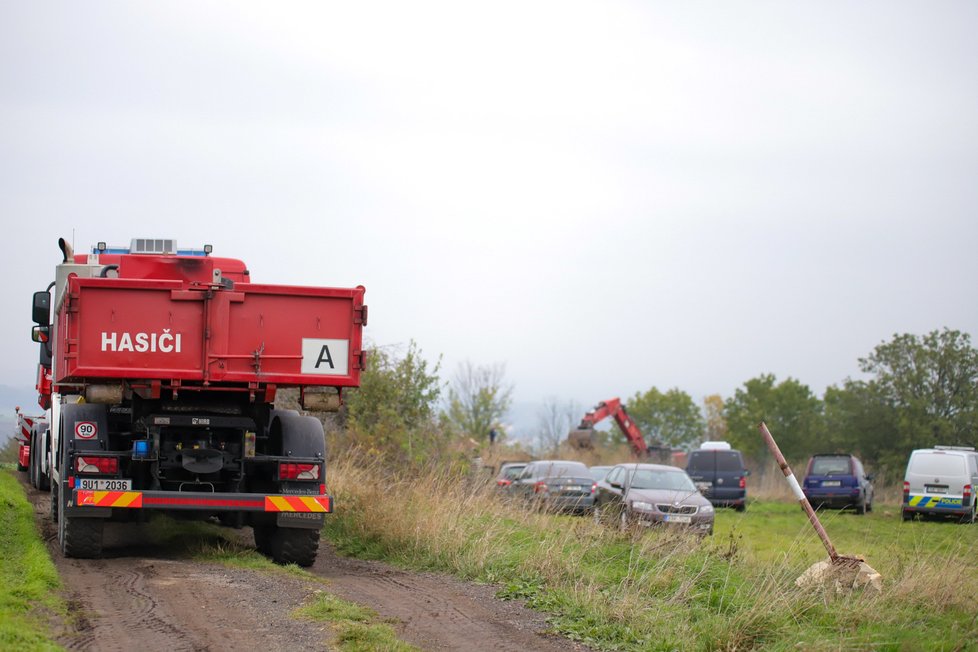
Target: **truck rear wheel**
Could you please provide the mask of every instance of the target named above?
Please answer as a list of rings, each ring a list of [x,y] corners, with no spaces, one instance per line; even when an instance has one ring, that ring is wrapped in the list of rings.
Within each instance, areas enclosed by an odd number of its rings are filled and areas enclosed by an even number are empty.
[[[44,472],[43,463],[47,453],[44,443],[48,430],[35,432],[32,438],[31,459],[33,474],[33,480],[32,484],[40,491],[47,491],[50,486],[50,480],[48,474]]]
[[[71,423],[73,428],[75,420],[88,419],[94,421],[101,416],[99,431],[104,432],[104,406],[68,405],[63,408],[60,434],[61,450],[59,468],[60,484],[52,495],[57,509],[58,535],[59,545],[65,557],[76,558],[96,558],[102,554],[104,518],[90,518],[67,515],[67,507],[71,490],[67,488],[68,464],[66,423]]]
[[[316,559],[320,540],[320,530],[314,529],[280,527],[276,525],[255,525],[253,528],[256,547],[257,551],[269,557],[278,564],[288,564],[293,563],[303,567],[312,566]]]
[[[36,434],[32,432],[30,443],[30,451],[28,467],[28,480],[31,487],[38,488],[36,476],[37,463],[36,462]]]
[[[65,515],[66,500],[59,500],[58,534],[60,547],[65,557],[76,558],[96,558],[102,555],[103,529],[104,520],[100,518],[84,518]]]
[[[285,528],[276,526],[270,538],[270,554],[274,562],[281,564],[293,563],[303,567],[312,566],[316,559],[320,540],[320,531],[316,529]]]

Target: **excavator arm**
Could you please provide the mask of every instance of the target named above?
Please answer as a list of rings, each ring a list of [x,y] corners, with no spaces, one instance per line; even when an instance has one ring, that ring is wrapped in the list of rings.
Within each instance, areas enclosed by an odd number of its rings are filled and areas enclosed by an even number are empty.
[[[580,423],[577,430],[571,432],[568,439],[572,445],[581,448],[593,448],[592,438],[594,426],[605,418],[612,416],[616,423],[627,439],[637,457],[644,458],[648,456],[649,448],[640,430],[628,414],[620,399],[616,397],[600,403],[592,410],[586,413]]]

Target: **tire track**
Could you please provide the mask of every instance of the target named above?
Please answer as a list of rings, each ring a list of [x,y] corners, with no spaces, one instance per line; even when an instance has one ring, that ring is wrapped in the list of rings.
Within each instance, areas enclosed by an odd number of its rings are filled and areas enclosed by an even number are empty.
[[[497,600],[492,587],[463,582],[439,574],[402,571],[382,563],[349,559],[336,556],[328,545],[323,545],[312,571],[328,580],[330,592],[352,601],[369,606],[384,617],[397,619],[400,623],[396,628],[400,637],[426,650],[438,651],[445,650],[491,649],[503,652],[588,650],[585,646],[546,633],[547,625],[544,617],[519,603]]]
[[[167,556],[172,552],[156,544],[147,530],[135,524],[105,524],[104,558],[92,560],[65,559],[58,548],[55,524],[49,519],[48,495],[26,487],[26,491],[34,507],[36,520],[61,578],[69,613],[57,642],[67,650],[89,652],[215,652],[259,649],[269,652],[281,650],[326,650],[333,635],[326,624],[294,620],[290,613],[305,602],[320,585],[303,578],[226,567]]]

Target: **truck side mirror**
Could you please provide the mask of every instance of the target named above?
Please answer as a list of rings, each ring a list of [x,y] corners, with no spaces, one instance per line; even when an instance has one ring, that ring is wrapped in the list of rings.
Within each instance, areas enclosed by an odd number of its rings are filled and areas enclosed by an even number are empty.
[[[50,343],[50,326],[44,326],[36,325],[32,327],[32,340],[40,344],[39,364],[47,368],[51,368],[52,364],[52,351]]]
[[[45,326],[50,325],[50,293],[47,291],[34,292],[33,299],[33,310],[32,315],[33,321],[37,324]]]
[[[49,340],[49,327],[47,326],[36,325],[32,327],[32,340],[36,343],[47,343]]]

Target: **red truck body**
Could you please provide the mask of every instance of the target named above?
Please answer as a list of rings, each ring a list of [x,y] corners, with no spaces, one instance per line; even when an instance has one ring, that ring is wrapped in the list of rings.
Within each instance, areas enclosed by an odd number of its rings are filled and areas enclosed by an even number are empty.
[[[216,291],[186,281],[84,278],[70,278],[58,336],[65,345],[56,362],[55,385],[100,379],[132,379],[210,385],[224,383],[251,383],[264,385],[358,387],[362,359],[363,288],[348,289],[239,284],[232,290]]]
[[[333,508],[325,489],[325,441],[320,421],[274,405],[279,388],[299,387],[301,406],[338,407],[343,389],[358,387],[363,366],[362,329],[367,319],[363,287],[341,288],[253,284],[243,261],[209,256],[209,249],[182,255],[166,240],[135,240],[129,250],[109,250],[100,244],[91,255],[74,255],[61,240],[64,258],[48,291],[34,293],[35,341],[40,342],[39,403],[50,408],[50,429],[36,435],[49,453],[38,465],[38,478],[50,478],[53,517],[59,522],[59,541],[66,556],[99,556],[103,522],[141,519],[147,510],[196,511],[231,525],[252,525],[258,548],[280,562],[313,563],[324,514]]]

